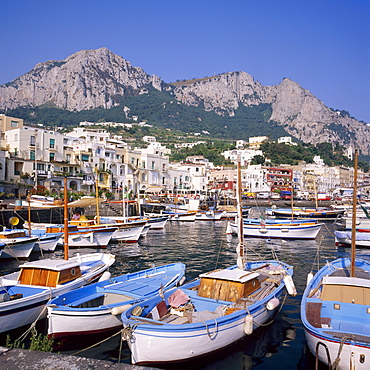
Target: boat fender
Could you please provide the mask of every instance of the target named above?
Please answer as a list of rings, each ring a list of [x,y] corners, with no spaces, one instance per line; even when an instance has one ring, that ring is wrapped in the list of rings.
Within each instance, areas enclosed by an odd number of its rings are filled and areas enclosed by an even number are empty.
[[[279,299],[275,297],[268,301],[268,303],[266,305],[267,310],[271,311],[278,307],[280,303]]]
[[[134,308],[131,313],[132,313],[133,316],[139,316],[141,315],[143,311],[143,307],[139,306],[138,306]]]
[[[309,273],[308,273],[307,277],[306,286],[308,286],[308,285],[312,279],[313,277],[313,273],[311,272]]]
[[[253,330],[253,316],[249,314],[249,315],[246,316],[244,320],[244,332],[247,336],[248,335],[252,334]]]
[[[180,286],[185,282],[186,278],[187,277],[183,276],[178,284],[178,286]]]
[[[101,276],[98,281],[100,282],[102,281],[109,280],[111,277],[111,273],[107,271],[105,271]]]
[[[226,234],[228,235],[232,234],[232,229],[230,223],[230,222],[227,223]]]
[[[285,275],[284,280],[285,285],[288,292],[293,297],[297,295],[297,293],[292,277],[289,275]]]
[[[116,316],[123,313],[125,311],[131,307],[133,306],[131,304],[127,304],[125,305],[114,307],[113,307],[111,311],[112,315]]]

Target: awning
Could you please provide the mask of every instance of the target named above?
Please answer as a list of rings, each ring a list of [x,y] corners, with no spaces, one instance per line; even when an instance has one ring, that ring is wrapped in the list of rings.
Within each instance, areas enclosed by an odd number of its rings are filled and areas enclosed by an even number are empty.
[[[150,186],[152,187],[148,187],[145,191],[145,193],[160,193],[164,188],[165,187],[160,187]]]

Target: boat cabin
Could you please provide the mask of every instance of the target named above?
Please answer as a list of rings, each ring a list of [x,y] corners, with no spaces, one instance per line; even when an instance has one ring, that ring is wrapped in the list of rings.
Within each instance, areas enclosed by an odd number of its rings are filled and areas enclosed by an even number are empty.
[[[0,239],[10,239],[22,237],[27,237],[25,231],[21,230],[13,229],[15,230],[1,232],[0,235]]]
[[[198,296],[214,299],[234,302],[238,299],[246,297],[260,288],[261,284],[259,278],[260,274],[255,272],[250,272],[237,269],[232,270],[219,270],[200,275],[200,284],[198,292]]]
[[[57,285],[66,283],[75,279],[81,276],[81,270],[79,265],[77,262],[61,260],[56,260],[46,259],[36,261],[28,262],[20,266],[20,271],[18,279],[20,284],[29,285],[33,285],[49,287],[56,287]]]

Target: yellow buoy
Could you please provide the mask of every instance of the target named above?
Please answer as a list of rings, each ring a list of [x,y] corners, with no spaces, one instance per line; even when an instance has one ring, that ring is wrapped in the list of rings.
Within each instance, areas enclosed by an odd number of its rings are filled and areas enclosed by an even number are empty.
[[[19,221],[19,218],[17,217],[11,217],[9,220],[10,224],[14,226],[18,225]]]

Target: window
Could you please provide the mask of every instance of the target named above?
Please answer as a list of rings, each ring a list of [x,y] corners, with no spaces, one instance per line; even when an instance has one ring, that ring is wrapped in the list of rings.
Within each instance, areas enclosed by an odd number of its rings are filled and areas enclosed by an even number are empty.
[[[155,161],[152,161],[151,166],[152,170],[156,169],[155,168]]]
[[[105,157],[108,158],[110,157],[110,153],[105,153]]]
[[[35,136],[30,136],[30,146],[35,146]]]
[[[166,164],[162,164],[162,171],[166,171]]]
[[[49,156],[49,161],[52,162],[55,160],[55,153],[50,153]]]
[[[30,150],[30,160],[35,160],[36,156],[35,158],[35,150]]]
[[[142,174],[142,182],[145,182],[146,180],[146,175],[144,174]]]
[[[66,154],[66,161],[69,163],[71,160],[71,154]]]
[[[49,148],[54,149],[55,147],[55,139],[50,139]]]
[[[12,119],[11,123],[11,127],[18,127],[18,122],[17,121],[13,121]]]
[[[89,155],[85,154],[82,154],[81,156],[81,160],[84,162],[88,162],[89,160]]]
[[[146,168],[145,163],[145,161],[142,161],[142,168],[145,169]]]
[[[135,165],[135,158],[131,158],[131,164],[134,165]]]

